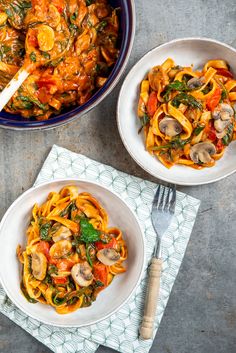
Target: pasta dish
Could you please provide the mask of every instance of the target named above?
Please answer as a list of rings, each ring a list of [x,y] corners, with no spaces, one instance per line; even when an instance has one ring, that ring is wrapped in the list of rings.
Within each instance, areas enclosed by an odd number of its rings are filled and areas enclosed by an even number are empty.
[[[143,128],[147,151],[158,158],[168,169],[177,164],[189,166],[196,169],[214,166],[216,161],[224,155],[226,147],[236,138],[236,127],[234,105],[236,101],[236,82],[225,60],[211,60],[206,63],[201,71],[194,71],[192,67],[183,67],[176,65],[172,59],[168,58],[162,65],[153,67],[149,72],[146,78],[141,82],[141,86],[138,107],[138,114],[141,124],[140,132]]]
[[[88,193],[78,193],[76,186],[66,186],[59,192],[50,192],[46,201],[40,206],[35,204],[32,211],[32,219],[27,230],[27,244],[24,251],[20,245],[17,248],[17,256],[23,267],[22,274],[21,291],[29,302],[34,303],[38,302],[52,306],[60,314],[66,314],[91,305],[96,299],[99,292],[109,286],[115,276],[126,271],[123,264],[127,257],[127,248],[120,229],[114,227],[108,229],[108,215],[96,199]]]
[[[104,85],[118,57],[119,51],[117,47],[119,24],[118,20],[117,9],[112,9],[106,0],[13,0],[0,0],[0,92],[22,66],[31,74],[4,108],[10,114],[21,114],[23,118],[42,120],[48,119],[52,114],[58,114],[65,108],[86,103],[94,93]]]

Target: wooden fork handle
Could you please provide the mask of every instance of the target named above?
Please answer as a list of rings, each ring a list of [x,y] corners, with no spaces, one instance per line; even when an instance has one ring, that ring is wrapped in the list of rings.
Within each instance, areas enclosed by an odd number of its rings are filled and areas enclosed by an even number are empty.
[[[160,288],[160,281],[162,265],[162,259],[152,258],[151,263],[149,270],[149,274],[147,290],[145,301],[144,312],[142,323],[140,329],[140,335],[142,339],[148,339],[152,338],[153,332],[154,321],[155,317]]]

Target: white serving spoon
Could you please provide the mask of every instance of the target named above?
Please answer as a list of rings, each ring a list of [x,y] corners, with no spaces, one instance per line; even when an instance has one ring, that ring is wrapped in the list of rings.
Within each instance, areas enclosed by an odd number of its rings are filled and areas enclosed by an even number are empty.
[[[11,98],[19,88],[25,80],[26,80],[30,73],[23,67],[15,74],[15,75],[12,79],[7,85],[1,93],[0,96],[0,113],[2,110]]]

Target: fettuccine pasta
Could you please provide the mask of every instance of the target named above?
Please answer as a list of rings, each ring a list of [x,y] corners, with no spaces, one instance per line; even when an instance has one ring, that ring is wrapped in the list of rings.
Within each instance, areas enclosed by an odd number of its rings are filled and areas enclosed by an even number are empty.
[[[96,199],[87,192],[79,193],[75,186],[66,186],[59,193],[51,192],[45,202],[41,205],[35,204],[32,210],[32,219],[27,230],[27,244],[25,250],[19,245],[17,249],[18,260],[23,264],[21,289],[27,300],[32,303],[38,302],[52,306],[60,314],[66,314],[91,305],[96,299],[98,293],[109,285],[115,276],[126,271],[123,263],[127,257],[127,248],[121,230],[115,227],[108,229],[108,215]]]
[[[172,59],[168,58],[163,64],[152,68],[145,79],[141,83],[138,107],[138,116],[142,125],[140,131],[144,129],[145,142],[147,151],[158,158],[168,169],[177,164],[188,166],[197,169],[214,166],[216,161],[223,156],[226,148],[232,140],[236,139],[235,103],[236,99],[236,81],[230,71],[227,63],[223,60],[211,60],[206,63],[201,71],[194,71],[192,67],[185,67],[177,66]]]

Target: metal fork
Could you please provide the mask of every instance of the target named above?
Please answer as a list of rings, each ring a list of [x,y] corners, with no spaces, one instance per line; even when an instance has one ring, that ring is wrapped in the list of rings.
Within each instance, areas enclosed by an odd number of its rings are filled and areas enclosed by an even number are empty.
[[[160,287],[160,279],[162,266],[161,251],[161,240],[163,236],[168,228],[170,224],[174,214],[176,201],[176,186],[163,187],[162,192],[160,186],[158,186],[153,202],[151,214],[151,218],[154,229],[156,233],[157,239],[150,265],[147,292],[145,300],[144,314],[142,322],[140,329],[140,334],[141,338],[146,339],[151,339],[153,332],[153,328],[159,293]]]

